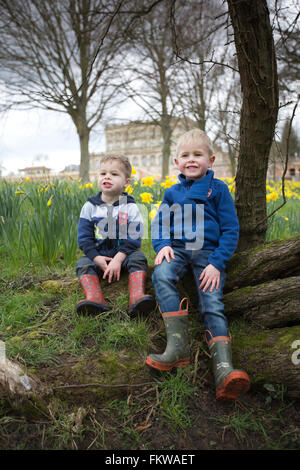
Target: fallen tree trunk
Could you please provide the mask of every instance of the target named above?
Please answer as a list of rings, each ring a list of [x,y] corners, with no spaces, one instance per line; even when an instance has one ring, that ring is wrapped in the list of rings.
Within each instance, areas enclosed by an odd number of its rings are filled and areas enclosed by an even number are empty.
[[[48,416],[47,408],[45,398],[48,392],[39,380],[31,375],[26,373],[20,365],[6,358],[1,358],[0,365],[0,401],[6,403],[19,414],[33,418],[44,416]]]
[[[300,276],[280,279],[255,286],[250,286],[236,290],[225,295],[224,300],[226,314],[229,318],[238,316],[264,327],[270,328],[286,326],[292,324],[300,324]]]
[[[234,366],[245,369],[249,375],[252,385],[259,384],[271,384],[284,385],[287,395],[293,398],[300,398],[300,325],[272,330],[254,331],[249,332],[245,331],[239,332],[233,339],[233,358]]]
[[[227,278],[224,292],[229,292],[236,288],[256,285],[264,282],[282,278],[286,278],[291,276],[300,275],[300,236],[285,240],[278,240],[265,244],[260,247],[243,252],[234,254],[227,267]]]

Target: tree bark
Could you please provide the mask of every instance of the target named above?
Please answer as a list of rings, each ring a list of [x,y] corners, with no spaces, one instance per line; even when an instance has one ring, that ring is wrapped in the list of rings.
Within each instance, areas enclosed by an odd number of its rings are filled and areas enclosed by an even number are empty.
[[[291,276],[300,275],[300,236],[284,240],[278,240],[265,244],[260,247],[235,254],[227,265],[227,278],[224,292],[229,292],[237,288],[256,285],[268,281],[281,278],[285,278]]]
[[[238,162],[236,178],[236,197],[235,202],[240,223],[240,240],[238,250],[241,251],[258,245],[264,242],[267,228],[266,195],[266,186],[265,186],[269,154],[278,113],[278,82],[273,37],[266,0],[227,0],[234,33],[243,97],[240,122],[240,152]]]
[[[246,370],[249,375],[252,385],[265,384],[276,384],[279,386],[284,385],[285,390],[287,395],[293,398],[300,398],[300,341],[300,325],[296,326],[269,330],[257,331],[246,331],[240,332],[234,337],[232,342],[234,367]]]
[[[6,358],[0,360],[0,401],[1,405],[7,405],[17,413],[32,418],[39,418],[43,416],[49,416],[46,403],[46,398],[50,391],[40,382],[38,378],[26,373],[20,365]]]
[[[296,276],[269,282],[256,286],[247,287],[239,289],[225,295],[224,300],[226,315],[229,318],[238,316],[243,318],[260,326],[271,328],[281,327],[296,323],[300,324],[300,276]]]
[[[81,134],[79,134],[80,144],[80,173],[79,175],[82,181],[85,182],[89,181],[89,130],[87,129],[86,128],[85,132],[81,132]]]
[[[162,116],[161,123],[161,129],[163,142],[162,153],[163,162],[162,163],[162,180],[164,180],[169,173],[170,156],[171,142],[172,129],[171,128],[170,117],[168,116]]]

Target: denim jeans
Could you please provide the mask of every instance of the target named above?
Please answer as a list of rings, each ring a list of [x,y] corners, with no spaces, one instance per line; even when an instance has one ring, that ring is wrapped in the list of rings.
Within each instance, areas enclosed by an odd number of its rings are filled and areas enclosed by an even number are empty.
[[[147,271],[147,260],[142,251],[136,250],[130,254],[126,256],[126,257],[122,264],[122,269],[130,273],[137,271]],[[102,276],[103,272],[99,266],[86,256],[82,256],[78,261],[76,267],[76,273],[78,277],[85,274],[96,274]]]
[[[189,268],[192,269],[197,288],[200,314],[204,323],[205,330],[209,330],[213,337],[220,336],[228,336],[228,323],[224,314],[223,291],[226,276],[224,271],[220,273],[220,284],[218,289],[214,289],[213,293],[208,290],[205,292],[199,288],[200,283],[199,278],[203,270],[208,264],[208,258],[211,251],[205,250],[186,250],[183,248],[173,247],[175,259],[170,259],[170,263],[164,259],[160,265],[156,266],[152,276],[152,280],[155,290],[157,299],[162,313],[167,312],[178,311],[180,304],[179,292],[175,284],[185,275]],[[207,334],[209,340],[211,336]]]

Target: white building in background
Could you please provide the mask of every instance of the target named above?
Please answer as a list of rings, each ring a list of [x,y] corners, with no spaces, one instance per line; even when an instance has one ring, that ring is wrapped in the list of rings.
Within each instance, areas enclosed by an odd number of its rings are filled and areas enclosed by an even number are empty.
[[[152,123],[139,121],[135,121],[128,124],[117,124],[107,125],[105,129],[106,141],[106,152],[90,154],[90,173],[91,179],[95,178],[98,171],[101,158],[104,154],[122,154],[128,157],[131,163],[135,168],[137,173],[136,176],[139,178],[149,175],[160,175],[162,166],[162,142],[161,127]],[[172,135],[169,171],[170,176],[178,174],[177,168],[174,162],[177,141],[180,135],[187,130],[188,126],[191,128],[196,126],[193,121],[182,120],[174,120],[174,129]],[[228,154],[222,152],[219,148],[215,147],[216,160],[214,164],[215,177],[230,177],[231,175]]]
[[[50,175],[51,169],[44,166],[30,166],[32,167],[28,167],[21,169],[17,170],[21,173],[22,176],[29,177],[33,180],[39,180],[41,179],[50,177]]]

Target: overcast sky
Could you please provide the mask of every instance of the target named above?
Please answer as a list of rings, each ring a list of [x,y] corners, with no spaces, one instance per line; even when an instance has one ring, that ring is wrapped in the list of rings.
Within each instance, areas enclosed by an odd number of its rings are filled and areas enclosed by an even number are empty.
[[[29,166],[38,166],[42,165],[57,171],[63,170],[67,164],[80,164],[80,156],[79,141],[75,127],[68,115],[62,113],[37,110],[31,110],[29,111],[11,111],[0,118],[0,165],[5,168],[2,173],[6,175],[12,172],[17,173],[19,169]],[[90,151],[103,151],[105,148],[105,140],[102,133],[93,136],[90,142]],[[46,158],[36,159],[40,155],[46,156]]]

